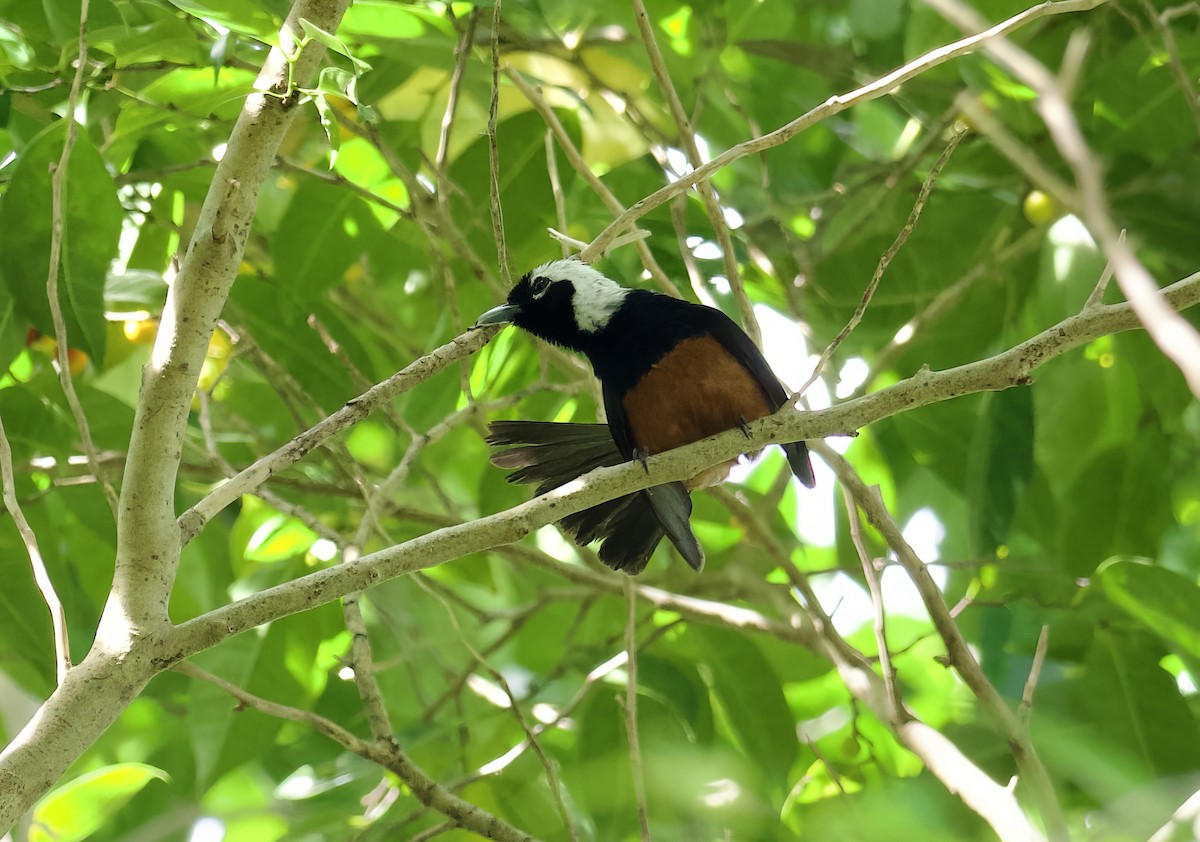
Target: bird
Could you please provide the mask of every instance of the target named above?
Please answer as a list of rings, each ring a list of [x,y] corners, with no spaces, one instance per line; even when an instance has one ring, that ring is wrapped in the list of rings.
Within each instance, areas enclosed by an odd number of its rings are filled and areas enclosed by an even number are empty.
[[[599,467],[613,466],[659,453],[738,427],[777,411],[789,400],[788,392],[749,336],[721,310],[644,289],[626,288],[575,257],[549,261],[525,274],[510,291],[506,302],[480,315],[474,327],[511,324],[554,345],[585,355],[600,383],[607,424],[506,420],[490,423],[487,441],[496,450],[490,460],[499,467],[513,469],[509,482],[538,483],[536,494],[541,495]],[[633,575],[641,573],[664,534],[697,573],[704,567],[704,553],[690,526],[691,490],[723,482],[736,459],[703,471],[685,482],[673,482],[629,494],[561,519],[560,526],[581,546],[600,540],[599,559],[609,567]],[[808,488],[816,484],[805,442],[781,444],[794,475]]]

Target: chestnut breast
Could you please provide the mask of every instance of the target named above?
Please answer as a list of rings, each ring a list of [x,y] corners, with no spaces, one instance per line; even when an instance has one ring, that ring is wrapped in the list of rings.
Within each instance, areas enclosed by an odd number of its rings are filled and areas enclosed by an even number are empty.
[[[621,399],[634,447],[650,454],[666,451],[736,427],[743,421],[753,421],[773,412],[758,381],[711,335],[685,339],[653,366]],[[721,481],[730,465],[723,465],[719,477],[698,477],[687,485],[695,487]]]

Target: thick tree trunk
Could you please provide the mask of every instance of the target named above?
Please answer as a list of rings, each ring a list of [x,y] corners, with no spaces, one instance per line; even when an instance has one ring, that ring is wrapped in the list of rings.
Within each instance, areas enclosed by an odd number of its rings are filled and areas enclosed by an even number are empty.
[[[313,77],[326,50],[314,41],[290,62],[278,48],[271,51],[256,84],[259,92],[248,97],[228,142],[178,274],[169,293],[151,360],[143,369],[142,384],[118,507],[118,548],[113,586],[91,653],[65,676],[65,680],[0,757],[0,835],[7,831],[96,740],[154,675],[173,663],[173,656],[160,650],[171,637],[167,608],[182,545],[174,503],[174,491],[190,405],[212,332],[234,282],[254,216],[258,196],[282,140],[299,110],[300,95],[288,83],[304,84]],[[304,36],[301,18],[328,32],[336,31],[350,0],[297,0],[280,32],[280,43],[293,55]]]

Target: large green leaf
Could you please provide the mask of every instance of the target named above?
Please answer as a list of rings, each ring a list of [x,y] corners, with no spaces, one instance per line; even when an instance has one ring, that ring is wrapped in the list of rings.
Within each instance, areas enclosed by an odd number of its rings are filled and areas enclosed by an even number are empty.
[[[1158,665],[1162,652],[1151,639],[1143,635],[1121,635],[1103,631],[1097,634],[1084,664],[1085,670],[1078,687],[1083,708],[1109,750],[1120,752],[1131,776],[1148,778],[1158,774],[1168,775],[1196,768],[1200,761],[1200,735],[1195,718],[1171,675]]]
[[[172,4],[188,14],[209,22],[219,24],[236,32],[268,40],[276,33],[282,20],[279,2],[242,2],[238,0],[169,0]],[[286,14],[286,8],[281,11]]]
[[[29,839],[35,842],[78,842],[94,834],[130,799],[153,780],[170,781],[170,776],[163,770],[141,763],[118,763],[86,773],[51,792],[34,808]]]
[[[1031,391],[1026,388],[1015,388],[988,395],[985,410],[979,417],[968,460],[967,487],[969,496],[973,543],[977,554],[989,554],[1006,541],[1022,493],[1033,472],[1034,428],[1034,406]]]
[[[795,725],[778,679],[770,664],[752,640],[725,629],[697,625],[689,631],[694,655],[711,670],[713,692],[723,708],[727,724],[741,743],[745,752],[762,770],[766,781],[782,790],[799,747]]]
[[[295,193],[272,241],[272,250],[277,276],[287,290],[288,298],[303,306],[342,281],[347,269],[359,259],[367,244],[379,231],[379,224],[361,197],[348,190],[307,178]]]
[[[1100,583],[1112,601],[1167,642],[1200,659],[1200,590],[1196,582],[1175,572],[1144,561],[1129,559],[1115,559],[1102,566],[1097,575]]]
[[[30,560],[24,544],[11,518],[5,517],[0,523],[0,576],[6,584],[0,591],[0,613],[6,620],[0,624],[0,670],[29,692],[42,697],[54,689],[55,663],[50,615],[46,604],[35,584]],[[18,485],[18,493],[29,493],[33,484]]]
[[[113,180],[85,132],[78,132],[68,165],[59,274],[59,295],[70,345],[82,349],[99,363],[105,353],[104,288],[109,266],[115,255],[123,217]],[[6,234],[0,241],[0,271],[22,314],[44,335],[54,335],[47,290],[52,218],[51,171],[57,166],[65,141],[66,123],[58,120],[39,135],[20,155],[0,211],[0,227]]]

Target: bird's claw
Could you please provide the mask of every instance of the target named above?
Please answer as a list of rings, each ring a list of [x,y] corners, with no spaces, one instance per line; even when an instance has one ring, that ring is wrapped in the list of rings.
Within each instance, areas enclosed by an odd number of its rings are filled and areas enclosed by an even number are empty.
[[[739,416],[738,427],[747,439],[751,438],[750,428],[748,423],[744,416]]]
[[[639,449],[634,451],[634,458],[641,463],[644,470],[647,474],[649,473],[648,464],[648,459],[650,455],[649,451],[644,449]]]

